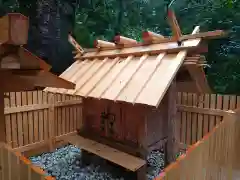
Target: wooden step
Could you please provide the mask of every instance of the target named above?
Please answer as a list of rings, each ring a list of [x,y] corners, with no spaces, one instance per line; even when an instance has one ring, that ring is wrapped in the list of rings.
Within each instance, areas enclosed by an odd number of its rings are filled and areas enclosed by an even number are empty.
[[[142,167],[146,164],[146,161],[137,157],[133,156],[115,149],[108,146],[89,139],[83,137],[78,135],[73,135],[75,136],[70,136],[65,139],[67,141],[71,144],[72,144],[86,151],[96,155],[102,158],[121,166],[131,171],[136,171]]]

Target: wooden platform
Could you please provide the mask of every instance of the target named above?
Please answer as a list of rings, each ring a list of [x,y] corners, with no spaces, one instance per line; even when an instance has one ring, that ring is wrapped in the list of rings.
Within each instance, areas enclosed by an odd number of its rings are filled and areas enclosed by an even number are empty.
[[[120,151],[118,150],[105,145],[89,139],[83,137],[78,135],[73,135],[75,136],[70,136],[66,138],[66,142],[67,140],[69,143],[74,145],[86,151],[94,154],[102,158],[121,166],[131,171],[136,171],[142,167],[146,164],[146,161],[142,159],[136,157]]]

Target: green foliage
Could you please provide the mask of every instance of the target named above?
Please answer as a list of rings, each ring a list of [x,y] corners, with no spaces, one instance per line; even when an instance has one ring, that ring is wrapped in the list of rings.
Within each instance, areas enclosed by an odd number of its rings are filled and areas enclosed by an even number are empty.
[[[63,54],[69,54],[71,50],[67,45],[66,38],[69,31],[72,31],[78,42],[85,47],[92,47],[94,40],[98,38],[111,41],[116,34],[120,34],[141,41],[141,35],[142,31],[149,30],[166,35],[171,35],[171,31],[167,23],[166,16],[166,6],[171,0],[103,0],[60,0],[64,6],[62,11],[66,11],[67,7],[75,7],[74,12],[69,11],[69,15],[61,18],[62,24],[61,28],[62,38],[61,47],[59,47],[58,52],[63,52],[63,47],[67,52]],[[208,31],[218,29],[222,29],[229,32],[229,36],[223,39],[210,41],[209,46],[209,52],[206,56],[210,68],[206,69],[208,79],[212,87],[216,92],[221,93],[240,94],[240,42],[240,1],[236,0],[175,0],[171,7],[175,12],[183,33],[190,33],[195,25],[200,25],[202,31]],[[2,0],[0,3],[0,9],[2,12],[21,12],[31,17],[36,16],[36,1],[32,0]],[[62,62],[64,67],[71,61],[62,59],[61,61],[69,61],[67,62]],[[71,22],[75,27],[71,27]],[[53,66],[57,66],[56,62]],[[58,68],[60,72],[62,68]]]

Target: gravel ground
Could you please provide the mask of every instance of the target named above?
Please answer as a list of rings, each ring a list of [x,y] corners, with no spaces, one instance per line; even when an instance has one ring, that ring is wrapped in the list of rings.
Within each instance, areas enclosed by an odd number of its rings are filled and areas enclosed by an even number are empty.
[[[62,147],[51,153],[44,153],[38,156],[33,156],[29,158],[33,164],[38,166],[42,168],[49,175],[56,177],[57,180],[94,180],[92,179],[101,180],[125,180],[132,179],[132,173],[127,172],[117,166],[107,162],[102,159],[95,156],[93,163],[88,165],[82,163],[81,158],[81,150],[73,145]],[[164,166],[164,154],[158,151],[154,151],[149,155],[148,160],[148,180],[151,180],[158,175]],[[98,158],[98,160],[94,160]]]

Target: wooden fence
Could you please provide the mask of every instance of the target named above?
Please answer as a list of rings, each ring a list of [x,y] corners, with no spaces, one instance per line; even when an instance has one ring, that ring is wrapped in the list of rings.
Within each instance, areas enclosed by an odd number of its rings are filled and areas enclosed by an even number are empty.
[[[180,129],[179,133],[180,141],[185,144],[190,145],[202,139],[202,137],[213,129],[218,123],[222,121],[223,117],[226,113],[227,110],[233,110],[240,107],[240,96],[232,95],[221,95],[211,94],[199,95],[191,93],[178,93],[178,120]]]
[[[57,139],[62,136],[67,134],[72,133],[81,126],[82,117],[81,113],[82,109],[81,104],[81,98],[77,97],[62,95],[59,94],[55,95],[41,91],[31,91],[27,92],[14,92],[5,94],[5,113],[6,135],[6,143],[13,148],[21,147],[26,150],[36,147],[35,145],[38,143],[44,143],[51,142],[51,140]]]
[[[40,91],[30,91],[28,92],[17,92],[7,93],[5,97],[5,108],[6,140],[8,145],[14,148],[20,147],[24,150],[27,150],[36,147],[36,143],[45,143],[54,138],[59,139],[65,135],[73,132],[81,126],[82,118],[82,106],[81,98],[72,96],[58,94],[54,95],[53,94]],[[207,133],[215,127],[215,125],[222,121],[223,116],[225,115],[227,110],[240,107],[240,96],[230,95],[220,95],[212,94],[200,95],[189,93],[178,93],[178,120],[180,129],[179,133],[180,141],[184,144],[190,145],[201,139]]]
[[[9,147],[3,143],[1,143],[0,146],[0,180],[54,180],[55,178],[50,177],[52,176],[47,176],[45,172],[41,169],[31,164],[31,162],[19,153],[14,151]]]
[[[239,143],[240,131],[240,114],[239,110],[237,111],[230,111],[225,115],[223,119],[211,132],[204,136],[204,138],[193,145],[188,149],[186,153],[178,158],[177,161],[169,165],[155,180],[176,180],[184,179],[204,180],[202,179],[208,180],[212,179],[213,180],[235,180],[239,179],[240,175],[240,161],[239,155],[240,147]]]

